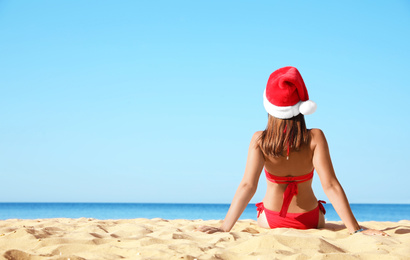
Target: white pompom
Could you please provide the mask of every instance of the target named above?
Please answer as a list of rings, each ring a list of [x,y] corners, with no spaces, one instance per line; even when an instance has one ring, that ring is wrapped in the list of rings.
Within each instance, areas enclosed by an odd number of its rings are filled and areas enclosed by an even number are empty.
[[[303,115],[307,115],[311,114],[315,112],[317,108],[317,104],[314,102],[310,100],[306,100],[308,101],[301,102],[300,107],[299,105],[299,110]]]

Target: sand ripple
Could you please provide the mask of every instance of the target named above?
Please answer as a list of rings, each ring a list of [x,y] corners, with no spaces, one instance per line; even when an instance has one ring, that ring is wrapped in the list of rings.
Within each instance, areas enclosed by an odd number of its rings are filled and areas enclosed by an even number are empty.
[[[392,237],[382,237],[366,236],[362,234],[350,235],[339,222],[329,222],[324,230],[305,230],[283,229],[267,230],[258,227],[254,220],[245,220],[239,221],[231,232],[227,233],[206,234],[194,231],[197,226],[204,225],[219,226],[220,221],[144,219],[120,220],[103,220],[82,218],[78,219],[62,219],[18,220],[10,220],[0,221],[0,259],[28,259],[32,260],[43,259],[73,260],[90,259],[225,259],[261,259],[410,259],[410,221],[390,222],[365,222],[361,224],[367,227],[380,229],[388,233]]]

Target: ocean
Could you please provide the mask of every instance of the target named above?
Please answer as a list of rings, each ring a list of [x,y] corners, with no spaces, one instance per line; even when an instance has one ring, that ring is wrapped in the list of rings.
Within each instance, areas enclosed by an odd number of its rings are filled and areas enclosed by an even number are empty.
[[[229,204],[194,204],[150,203],[0,203],[0,220],[11,219],[31,219],[54,218],[75,218],[116,219],[152,218],[173,219],[200,219],[207,220],[224,218],[229,207]],[[358,221],[397,221],[410,219],[410,204],[351,204],[352,211]],[[255,204],[249,204],[240,218],[241,219],[256,219],[256,209]],[[325,204],[326,213],[325,218],[329,221],[341,221],[331,204]]]

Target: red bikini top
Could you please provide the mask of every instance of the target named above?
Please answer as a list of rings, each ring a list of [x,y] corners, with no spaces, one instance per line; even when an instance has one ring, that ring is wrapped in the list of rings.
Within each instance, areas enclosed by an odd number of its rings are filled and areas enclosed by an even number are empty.
[[[265,173],[267,180],[274,183],[283,184],[288,184],[283,195],[283,202],[281,210],[279,215],[282,217],[286,217],[287,212],[291,201],[294,195],[298,194],[298,188],[297,184],[305,182],[312,179],[313,175],[314,169],[309,173],[301,176],[293,176],[287,177],[277,176],[270,174],[265,168]]]

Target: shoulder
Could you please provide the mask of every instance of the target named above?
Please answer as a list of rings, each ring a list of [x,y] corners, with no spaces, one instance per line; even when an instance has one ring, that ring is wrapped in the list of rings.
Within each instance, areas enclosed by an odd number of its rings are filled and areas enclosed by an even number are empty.
[[[253,134],[252,139],[252,140],[257,139],[255,140],[259,139],[263,132],[264,131],[257,131]]]
[[[315,128],[311,129],[310,130],[310,134],[312,138],[320,138],[324,137],[324,133],[321,129]]]
[[[315,145],[326,143],[326,138],[324,133],[321,129],[315,128],[311,129],[310,130],[311,146],[313,148],[317,146]]]
[[[258,143],[263,132],[264,131],[256,131],[253,135],[251,141],[251,145],[255,147],[259,147],[258,144]]]

